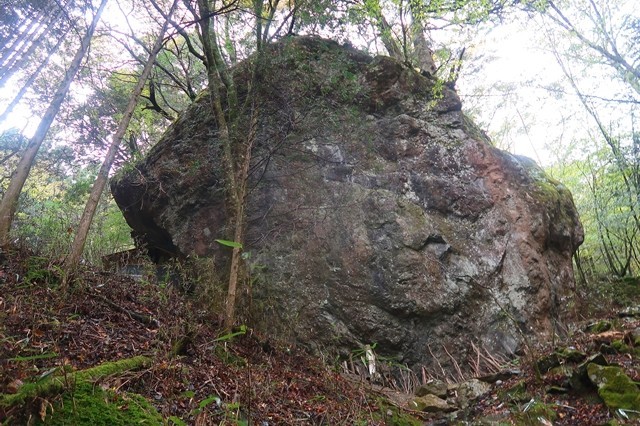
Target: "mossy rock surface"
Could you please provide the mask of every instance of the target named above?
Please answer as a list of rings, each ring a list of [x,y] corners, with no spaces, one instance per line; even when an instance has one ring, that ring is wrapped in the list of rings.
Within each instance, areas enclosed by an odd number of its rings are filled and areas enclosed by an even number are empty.
[[[501,401],[512,403],[513,402],[520,403],[525,402],[531,400],[531,393],[527,391],[527,384],[525,380],[521,380],[514,385],[510,388],[506,390],[499,391],[498,395]]]
[[[415,398],[410,405],[410,408],[419,411],[434,413],[450,412],[455,410],[455,407],[450,406],[445,400],[434,395],[428,394],[423,396]]]
[[[591,363],[587,367],[588,374],[590,381],[598,387],[598,393],[608,408],[613,410],[618,409],[624,409],[640,411],[640,390],[636,384],[628,377],[620,367],[611,366],[605,367]]]
[[[607,359],[600,353],[598,353],[589,357],[582,363],[576,367],[573,373],[569,379],[569,383],[573,389],[579,391],[586,390],[591,388],[591,383],[588,376],[587,369],[588,365],[592,364],[596,364],[602,366],[607,366],[608,364]]]
[[[434,395],[440,398],[446,398],[447,394],[448,388],[447,384],[442,381],[438,380],[434,380],[421,386],[415,391],[415,395],[419,397],[425,396],[429,394]]]
[[[373,413],[373,418],[376,420],[380,420],[384,421],[386,425],[393,426],[420,426],[424,424],[422,421],[412,416],[396,406],[389,403],[389,401],[384,398],[377,398],[377,404],[380,411]]]
[[[243,107],[232,113],[231,130],[240,137],[254,117],[257,124],[250,159],[251,176],[246,201],[247,220],[245,253],[247,269],[260,269],[252,295],[251,324],[261,333],[275,335],[332,356],[347,353],[367,342],[377,342],[376,353],[392,354],[413,370],[437,368],[437,358],[467,359],[469,336],[486,344],[492,356],[510,358],[521,343],[521,324],[539,324],[530,336],[534,342],[551,334],[563,311],[559,303],[574,290],[572,254],[583,240],[583,231],[570,193],[531,160],[492,148],[485,135],[465,119],[460,99],[451,88],[390,57],[374,57],[335,42],[311,37],[287,37],[265,47],[265,54],[234,66],[232,73],[237,88],[245,87],[257,64],[261,77],[255,91],[256,118]],[[219,147],[217,124],[207,97],[199,97],[170,127],[137,168],[111,181],[112,194],[140,243],[155,258],[209,258],[224,282],[229,260],[228,251],[208,234],[225,233],[236,222],[228,205],[224,154]],[[486,271],[487,265],[500,265],[499,278]],[[499,303],[489,296],[499,290]]]
[[[522,412],[518,413],[515,417],[517,425],[541,425],[553,423],[557,417],[557,415],[553,407],[540,401],[533,400],[522,407]]]
[[[138,394],[118,393],[108,390],[103,390],[99,387],[88,383],[83,383],[75,388],[72,392],[65,393],[61,402],[54,404],[52,410],[48,410],[44,423],[38,422],[40,424],[55,426],[82,425],[101,426],[158,425],[163,425],[163,419],[154,407],[144,398]]]
[[[618,353],[623,354],[631,353],[633,352],[633,348],[626,344],[624,341],[620,340],[616,340],[611,343],[611,347]]]
[[[557,367],[566,363],[578,363],[582,361],[586,358],[586,354],[573,348],[561,348],[548,355],[539,358],[536,362],[537,369],[542,374],[546,373],[552,369]]]

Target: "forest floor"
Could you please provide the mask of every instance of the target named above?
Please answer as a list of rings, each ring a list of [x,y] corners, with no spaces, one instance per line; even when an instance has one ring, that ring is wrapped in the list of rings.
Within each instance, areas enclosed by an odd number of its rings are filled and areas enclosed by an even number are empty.
[[[190,425],[283,425],[304,424],[325,425],[518,424],[598,425],[611,424],[640,424],[633,409],[606,407],[594,386],[577,386],[568,365],[579,365],[588,356],[593,362],[619,366],[632,381],[640,382],[640,335],[640,313],[619,314],[626,308],[640,308],[639,281],[627,281],[582,301],[578,311],[583,313],[564,342],[532,349],[529,354],[503,367],[515,374],[492,381],[491,389],[466,409],[453,413],[430,413],[414,411],[403,403],[412,399],[404,385],[388,389],[345,373],[341,363],[316,358],[295,345],[279,342],[245,327],[223,334],[219,316],[211,315],[201,302],[171,286],[160,285],[94,269],[86,269],[79,275],[81,283],[65,293],[60,290],[59,267],[48,259],[18,250],[0,258],[0,424],[118,425],[143,424]],[[631,395],[622,396],[640,405],[637,385]],[[131,364],[118,365],[117,360],[131,360]],[[571,351],[583,354],[577,359],[572,358]]]

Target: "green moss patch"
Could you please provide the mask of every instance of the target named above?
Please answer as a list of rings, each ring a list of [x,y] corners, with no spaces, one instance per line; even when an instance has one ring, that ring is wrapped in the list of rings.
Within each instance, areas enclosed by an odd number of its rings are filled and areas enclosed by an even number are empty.
[[[163,419],[154,407],[146,399],[139,395],[126,393],[116,393],[110,390],[104,390],[89,383],[83,383],[71,391],[64,394],[62,401],[55,404],[47,410],[45,421],[37,423],[54,426],[59,425],[93,425],[98,426],[159,425],[163,424]]]
[[[587,370],[589,378],[593,384],[597,386],[599,395],[609,409],[626,409],[640,411],[640,391],[637,386],[624,372],[620,367],[611,366],[603,367],[592,363],[587,366]]]
[[[519,403],[525,402],[531,400],[531,394],[527,390],[527,384],[525,380],[521,380],[514,385],[510,388],[498,392],[498,396],[501,401],[510,403],[514,402]]]
[[[384,421],[386,425],[395,426],[419,426],[424,424],[424,422],[412,416],[396,406],[389,403],[385,398],[378,398],[377,403],[379,410],[376,412],[372,413],[375,420]]]

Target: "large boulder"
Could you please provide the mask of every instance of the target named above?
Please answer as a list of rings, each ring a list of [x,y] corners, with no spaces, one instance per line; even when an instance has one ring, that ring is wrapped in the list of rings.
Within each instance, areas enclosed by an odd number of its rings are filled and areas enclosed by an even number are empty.
[[[434,355],[443,363],[452,357],[463,363],[472,344],[502,353],[515,352],[522,336],[551,333],[565,306],[565,298],[574,285],[571,257],[583,239],[583,231],[570,193],[563,185],[547,176],[532,160],[493,148],[485,135],[461,111],[461,102],[453,90],[389,57],[373,57],[331,41],[294,36],[270,46],[262,64],[268,72],[259,73],[259,120],[257,141],[254,148],[247,211],[246,264],[253,274],[253,307],[261,313],[264,325],[318,350],[333,348],[344,353],[375,342],[377,352],[413,366],[431,363]],[[155,258],[192,255],[213,257],[220,271],[225,271],[226,249],[213,241],[218,238],[230,239],[225,208],[225,188],[215,124],[206,92],[174,123],[144,161],[118,175],[110,188],[138,240],[146,245]],[[235,70],[237,86],[246,85],[246,63]]]

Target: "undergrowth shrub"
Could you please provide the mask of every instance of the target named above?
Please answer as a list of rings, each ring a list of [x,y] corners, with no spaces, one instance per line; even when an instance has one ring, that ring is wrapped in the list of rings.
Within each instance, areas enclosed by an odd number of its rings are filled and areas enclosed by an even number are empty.
[[[41,255],[59,259],[69,252],[92,182],[93,174],[75,180],[59,181],[40,186],[32,185],[23,192],[14,223],[13,233],[15,242]],[[99,265],[101,256],[133,247],[129,227],[110,194],[105,193],[100,202],[86,242],[83,259],[86,264]]]

